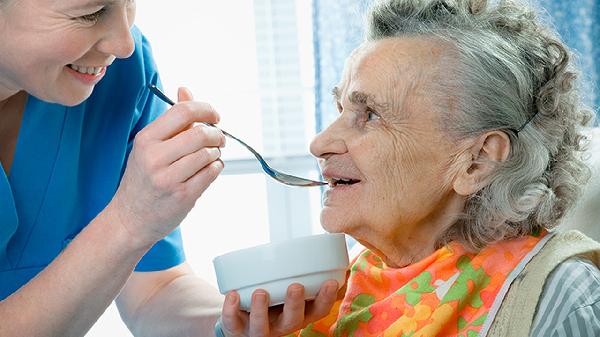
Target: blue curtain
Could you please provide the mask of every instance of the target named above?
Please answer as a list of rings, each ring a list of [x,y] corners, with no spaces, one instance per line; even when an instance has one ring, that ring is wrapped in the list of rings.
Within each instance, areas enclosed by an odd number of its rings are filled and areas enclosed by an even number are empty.
[[[540,4],[548,13],[551,21],[558,31],[563,39],[576,53],[578,63],[582,70],[582,93],[585,102],[594,108],[598,115],[600,104],[600,44],[600,0],[539,0]]]
[[[313,0],[313,10],[316,92],[315,102],[316,108],[316,122],[317,131],[321,131],[323,127],[331,123],[336,116],[337,112],[331,98],[331,89],[339,81],[345,60],[352,50],[358,46],[363,39],[364,15],[371,0]],[[582,91],[586,103],[594,107],[597,113],[600,105],[600,96],[598,90],[600,83],[600,0],[539,0],[541,6],[546,9],[552,22],[566,42],[578,55],[578,61],[583,71]]]
[[[338,83],[343,69],[345,60],[352,50],[360,44],[363,38],[364,16],[370,2],[369,0],[313,0],[313,24],[315,63],[315,87],[316,125],[317,131],[320,131],[334,120],[338,114],[331,95],[332,88]]]

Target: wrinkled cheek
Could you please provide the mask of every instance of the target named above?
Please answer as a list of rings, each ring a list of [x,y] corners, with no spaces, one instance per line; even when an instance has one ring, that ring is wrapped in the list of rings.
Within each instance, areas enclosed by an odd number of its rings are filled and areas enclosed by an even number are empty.
[[[418,174],[418,155],[416,147],[409,140],[398,137],[392,137],[392,142],[387,147],[389,151],[385,153],[385,157],[381,161],[384,167],[383,174],[386,185],[390,189],[389,194],[393,195],[398,193],[409,192],[411,183],[413,183],[415,178]]]

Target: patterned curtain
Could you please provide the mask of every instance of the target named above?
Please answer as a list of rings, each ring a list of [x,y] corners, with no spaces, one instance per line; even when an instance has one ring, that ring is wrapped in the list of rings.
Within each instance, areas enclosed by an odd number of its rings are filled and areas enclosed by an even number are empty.
[[[332,103],[331,92],[332,87],[337,84],[344,66],[344,61],[351,51],[359,45],[363,38],[364,14],[372,0],[313,0],[313,10],[316,92],[315,102],[316,108],[316,127],[318,132],[331,123],[337,114],[335,107]],[[538,0],[541,7],[545,8],[552,22],[563,38],[576,52],[578,56],[578,61],[583,71],[582,91],[586,103],[594,107],[597,113],[600,105],[600,96],[597,91],[600,86],[600,13],[600,0]]]

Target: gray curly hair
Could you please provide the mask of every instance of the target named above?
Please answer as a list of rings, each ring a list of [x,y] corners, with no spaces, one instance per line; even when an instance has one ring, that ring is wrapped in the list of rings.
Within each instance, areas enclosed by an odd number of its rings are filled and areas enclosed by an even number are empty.
[[[587,142],[580,130],[592,121],[592,112],[581,103],[576,84],[577,72],[570,59],[571,54],[551,28],[541,23],[532,8],[523,2],[503,0],[493,4],[485,0],[384,0],[375,3],[368,15],[367,41],[404,36],[421,36],[435,38],[453,47],[455,59],[448,63],[447,71],[455,76],[447,76],[434,86],[433,94],[444,96],[452,95],[457,103],[454,113],[442,113],[440,127],[457,140],[468,139],[491,130],[506,130],[511,142],[511,152],[508,159],[497,166],[487,185],[477,193],[469,197],[462,217],[451,228],[443,240],[460,240],[470,249],[477,250],[496,241],[526,235],[555,227],[580,195],[581,189],[589,178],[589,168],[583,163],[581,154]],[[439,106],[439,110],[447,112],[448,108]]]

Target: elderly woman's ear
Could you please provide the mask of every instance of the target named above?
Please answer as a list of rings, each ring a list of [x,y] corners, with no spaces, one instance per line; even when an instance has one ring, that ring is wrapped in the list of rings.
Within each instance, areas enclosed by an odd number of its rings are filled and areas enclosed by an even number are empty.
[[[473,195],[485,186],[498,163],[506,160],[510,153],[510,139],[506,133],[501,131],[490,131],[474,139],[469,149],[461,154],[462,158],[459,158],[459,167],[453,183],[453,188],[458,195],[465,196]]]

